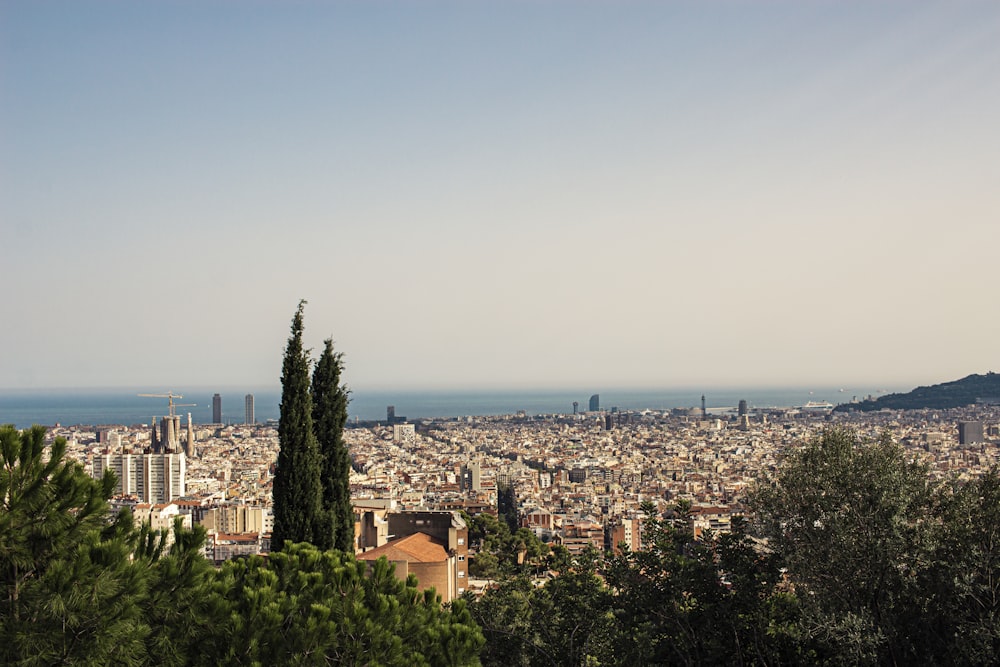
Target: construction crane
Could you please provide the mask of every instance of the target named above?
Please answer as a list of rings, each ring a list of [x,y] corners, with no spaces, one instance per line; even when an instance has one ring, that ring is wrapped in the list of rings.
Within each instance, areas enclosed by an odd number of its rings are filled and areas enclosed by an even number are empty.
[[[137,394],[137,396],[144,397],[168,398],[168,406],[169,416],[172,417],[176,416],[175,408],[180,407],[194,407],[198,404],[175,404],[173,399],[180,399],[184,397],[178,394],[174,394],[171,390],[166,393],[160,393],[156,394],[150,393],[143,393]]]

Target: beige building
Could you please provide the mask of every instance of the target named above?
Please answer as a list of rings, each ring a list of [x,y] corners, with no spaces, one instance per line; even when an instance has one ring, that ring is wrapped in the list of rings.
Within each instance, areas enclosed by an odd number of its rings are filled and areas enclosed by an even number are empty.
[[[243,533],[268,533],[273,531],[273,518],[268,508],[243,505],[226,505],[207,509],[204,513],[201,523],[207,530],[222,533],[238,534]]]
[[[179,518],[184,529],[192,529],[192,518],[190,514],[182,514],[178,505],[171,503],[163,503],[155,504],[141,503],[133,506],[133,517],[137,522],[149,524],[153,532],[165,530],[167,535],[166,545],[172,544],[174,540],[173,529],[175,520]]]
[[[372,561],[384,557],[395,566],[395,575],[404,581],[410,573],[415,575],[421,589],[433,587],[445,602],[452,601],[462,594],[468,586],[468,528],[457,512],[446,511],[405,511],[386,514],[389,542],[357,555],[359,560]]]

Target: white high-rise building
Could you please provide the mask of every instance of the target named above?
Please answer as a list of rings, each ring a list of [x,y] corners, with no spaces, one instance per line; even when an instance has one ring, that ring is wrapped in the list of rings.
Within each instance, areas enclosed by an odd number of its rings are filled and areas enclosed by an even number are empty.
[[[101,478],[106,470],[113,470],[118,478],[115,493],[135,496],[142,502],[153,504],[169,502],[185,495],[186,457],[183,453],[164,453],[162,454],[105,454],[94,457],[92,474],[96,478]]]

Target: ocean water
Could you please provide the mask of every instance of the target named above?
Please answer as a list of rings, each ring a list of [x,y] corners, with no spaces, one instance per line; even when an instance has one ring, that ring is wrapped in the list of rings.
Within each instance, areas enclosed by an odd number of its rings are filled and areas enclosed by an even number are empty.
[[[559,390],[488,391],[484,390],[380,390],[374,391],[352,390],[349,411],[350,420],[385,420],[387,405],[394,405],[396,416],[410,419],[510,414],[522,411],[530,415],[560,413],[572,413],[574,400],[582,411],[587,410],[591,393],[598,393],[602,409],[655,410],[700,406],[703,393],[710,411],[736,407],[743,398],[751,408],[800,406],[812,401],[836,404],[893,391],[907,391],[911,388],[748,387],[743,388],[691,388],[584,390],[573,389]],[[148,424],[168,412],[167,398],[139,397],[138,393],[167,393],[145,388],[84,389],[54,389],[0,390],[0,424],[12,423],[18,428],[27,428],[33,424],[52,425]],[[247,393],[254,393],[256,421],[262,422],[279,417],[280,387],[230,388],[172,390],[184,397],[175,400],[176,410],[184,423],[189,412],[195,424],[212,423],[212,394],[221,394],[224,423],[244,423],[244,398]]]

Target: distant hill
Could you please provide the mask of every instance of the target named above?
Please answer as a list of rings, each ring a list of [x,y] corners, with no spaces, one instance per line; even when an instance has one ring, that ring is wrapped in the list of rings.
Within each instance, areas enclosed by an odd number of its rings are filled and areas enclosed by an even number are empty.
[[[935,385],[918,387],[907,393],[895,393],[859,402],[840,404],[834,409],[841,412],[850,410],[873,411],[884,409],[943,409],[961,407],[981,402],[1000,403],[1000,375],[989,371],[986,375],[973,374],[959,380]]]

